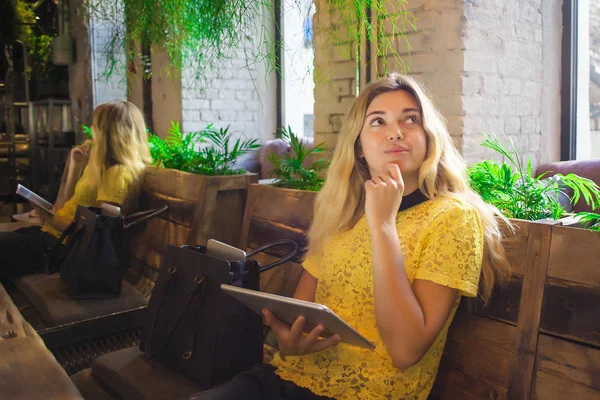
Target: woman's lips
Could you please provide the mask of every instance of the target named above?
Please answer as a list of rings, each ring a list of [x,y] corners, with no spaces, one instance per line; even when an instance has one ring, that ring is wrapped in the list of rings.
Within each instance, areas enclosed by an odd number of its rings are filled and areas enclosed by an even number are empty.
[[[397,148],[395,149],[391,149],[384,152],[387,154],[400,154],[407,153],[408,151],[408,149],[401,148]]]

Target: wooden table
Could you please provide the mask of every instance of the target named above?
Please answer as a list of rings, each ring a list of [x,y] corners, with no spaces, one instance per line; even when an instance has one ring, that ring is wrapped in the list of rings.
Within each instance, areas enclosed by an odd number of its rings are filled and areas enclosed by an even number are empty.
[[[53,399],[82,399],[81,395],[64,370],[44,344],[41,338],[23,317],[6,292],[4,288],[0,283],[0,391],[2,398],[11,399],[32,399],[36,398]]]

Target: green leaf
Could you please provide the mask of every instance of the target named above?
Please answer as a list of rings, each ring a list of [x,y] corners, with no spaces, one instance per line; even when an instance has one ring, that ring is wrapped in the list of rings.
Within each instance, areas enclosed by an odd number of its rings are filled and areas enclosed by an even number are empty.
[[[291,148],[285,155],[281,156],[274,154],[265,155],[265,159],[273,164],[273,168],[272,175],[276,181],[275,186],[304,190],[316,191],[320,190],[324,183],[324,179],[320,177],[319,172],[325,170],[329,165],[329,161],[323,159],[314,161],[305,168],[303,165],[309,155],[321,153],[325,150],[324,143],[320,143],[310,150],[304,145],[302,141],[292,130],[290,126],[279,128],[275,134],[276,138],[284,141]]]

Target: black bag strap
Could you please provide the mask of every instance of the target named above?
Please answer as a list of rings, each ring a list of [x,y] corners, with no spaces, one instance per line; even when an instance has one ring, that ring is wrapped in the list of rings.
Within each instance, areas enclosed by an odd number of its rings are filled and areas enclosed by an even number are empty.
[[[152,347],[152,339],[156,325],[160,315],[163,304],[163,301],[167,294],[170,286],[178,271],[178,267],[172,266],[168,268],[169,277],[166,282],[162,283],[163,291],[153,323],[151,324],[146,338],[147,348],[147,353],[151,356],[164,347],[175,330],[179,325],[196,295],[200,292],[199,289],[202,288],[201,293],[202,298],[201,301],[204,301],[207,284],[205,276],[199,274],[194,278],[195,284],[194,289],[188,294],[189,298],[185,306],[181,311],[175,322],[167,334],[162,344],[156,347]],[[192,350],[189,355],[185,353],[181,356],[188,359],[194,350]]]
[[[48,257],[59,252],[62,245],[62,243],[67,236],[72,236],[67,245],[67,248],[62,252],[60,260],[57,263],[52,260],[52,265],[46,265],[46,273],[51,274],[58,271],[59,267],[64,261],[76,241],[75,239],[83,230],[84,226],[82,226],[77,230],[76,230],[79,219],[80,218],[76,218],[73,222],[71,222],[63,232],[55,244],[49,247],[43,257]]]
[[[168,209],[168,205],[163,206],[163,207],[156,209],[142,211],[134,213],[124,218],[124,229],[132,227],[155,217],[166,211]]]
[[[268,249],[278,246],[287,245],[292,247],[291,251],[284,257],[277,261],[268,264],[260,268],[261,273],[268,270],[287,262],[296,256],[299,250],[299,245],[293,240],[287,239],[284,239],[262,246],[247,253],[247,257],[250,257],[258,253],[263,252]]]

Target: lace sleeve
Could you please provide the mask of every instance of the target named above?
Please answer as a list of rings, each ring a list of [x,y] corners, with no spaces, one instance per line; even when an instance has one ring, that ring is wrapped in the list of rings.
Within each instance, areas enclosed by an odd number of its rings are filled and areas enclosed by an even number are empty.
[[[462,296],[476,297],[483,256],[483,233],[478,213],[475,209],[467,205],[453,202],[451,207],[442,211],[435,218],[425,233],[424,241],[419,263],[416,272],[415,279],[427,280],[459,290]]]
[[[320,274],[319,268],[318,266],[314,261],[312,258],[307,258],[302,264],[303,269],[315,278],[319,280]]]

